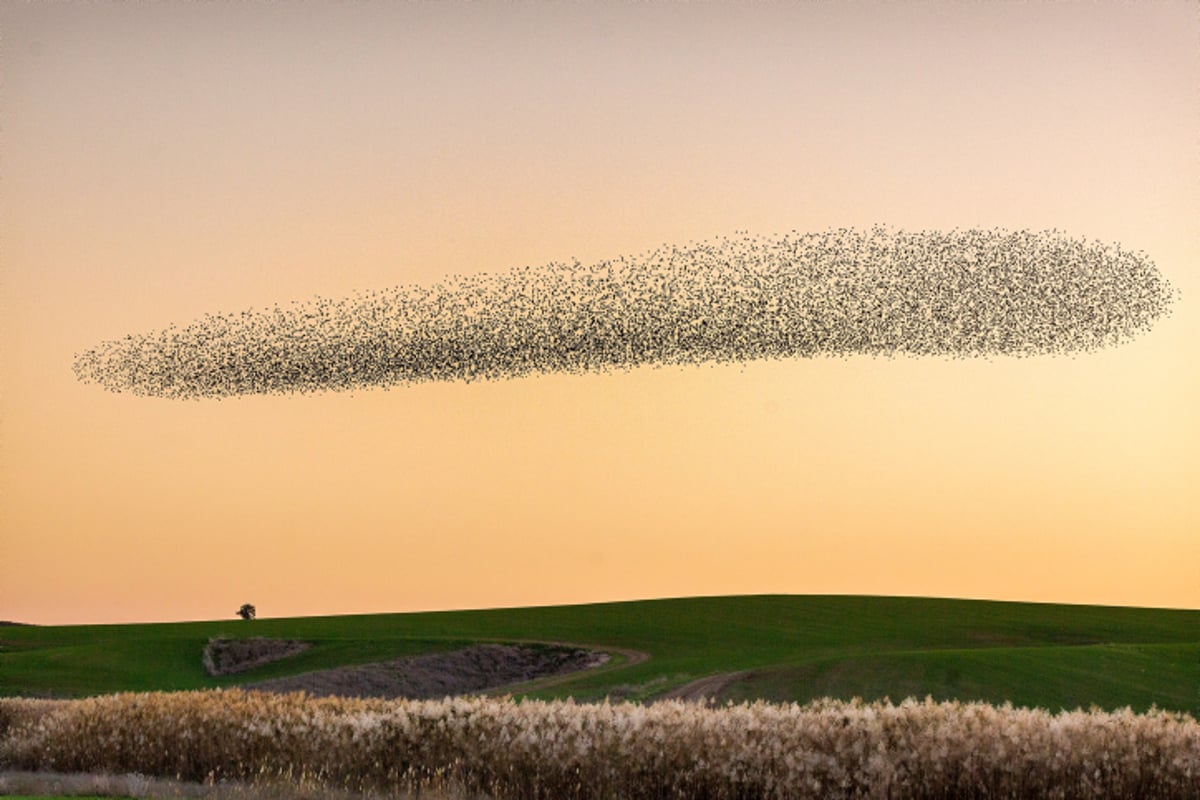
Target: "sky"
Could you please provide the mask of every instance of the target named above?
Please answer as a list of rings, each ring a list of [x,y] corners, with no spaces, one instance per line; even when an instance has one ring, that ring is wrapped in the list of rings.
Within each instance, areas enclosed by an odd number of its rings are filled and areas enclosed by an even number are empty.
[[[230,618],[248,601],[265,617],[555,604],[676,596],[757,593],[911,595],[1200,609],[1200,8],[1189,2],[930,2],[872,3],[6,3],[0,17],[0,619],[47,624]],[[74,355],[101,342],[222,313],[574,259],[585,263],[744,231],[764,235],[877,225],[909,230],[1054,229],[1144,252],[1181,293],[1172,314],[1131,343],[1094,353],[1023,358],[822,357],[354,391],[187,401],[118,394],[75,380]]]

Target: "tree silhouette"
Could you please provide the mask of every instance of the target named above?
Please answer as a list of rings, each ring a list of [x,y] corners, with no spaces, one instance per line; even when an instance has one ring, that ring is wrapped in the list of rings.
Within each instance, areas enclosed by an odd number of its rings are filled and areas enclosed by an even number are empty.
[[[243,620],[251,620],[255,618],[256,614],[256,610],[254,605],[247,603],[241,606],[237,613]]]

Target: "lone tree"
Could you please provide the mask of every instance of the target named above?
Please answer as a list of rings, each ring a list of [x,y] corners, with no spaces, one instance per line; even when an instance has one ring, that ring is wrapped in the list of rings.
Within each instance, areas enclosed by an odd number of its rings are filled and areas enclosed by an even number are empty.
[[[237,613],[243,620],[251,620],[255,618],[256,614],[256,610],[254,605],[247,603],[241,606]]]

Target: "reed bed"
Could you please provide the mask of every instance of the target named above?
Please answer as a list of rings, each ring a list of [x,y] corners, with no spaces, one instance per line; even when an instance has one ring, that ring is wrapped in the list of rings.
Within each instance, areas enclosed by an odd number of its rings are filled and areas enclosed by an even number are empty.
[[[449,787],[497,798],[659,799],[824,798],[1200,798],[1200,724],[1192,715],[1162,711],[1048,711],[978,703],[821,701],[804,706],[760,703],[714,707],[683,702],[586,704],[465,697],[429,701],[345,699],[228,691],[122,694],[71,701],[0,699],[0,767],[8,769],[137,774],[206,782],[274,778],[343,790],[404,792]]]

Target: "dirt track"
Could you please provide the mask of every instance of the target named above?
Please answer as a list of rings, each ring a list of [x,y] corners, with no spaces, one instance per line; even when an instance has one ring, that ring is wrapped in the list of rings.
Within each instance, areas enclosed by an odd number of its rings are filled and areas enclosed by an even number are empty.
[[[608,669],[628,667],[645,662],[651,657],[648,653],[631,649],[596,645],[581,645],[559,642],[549,642],[548,644],[565,647],[580,647],[604,654],[615,653],[627,659],[621,664],[608,667],[607,660],[594,665],[591,669]],[[579,677],[578,671],[574,671],[533,680],[499,686],[485,692],[493,696],[506,694],[518,690],[522,692],[536,691],[562,684]]]
[[[735,682],[749,674],[749,671],[736,671],[707,676],[690,682],[667,692],[655,699],[678,699],[696,702],[717,701],[722,691]]]

